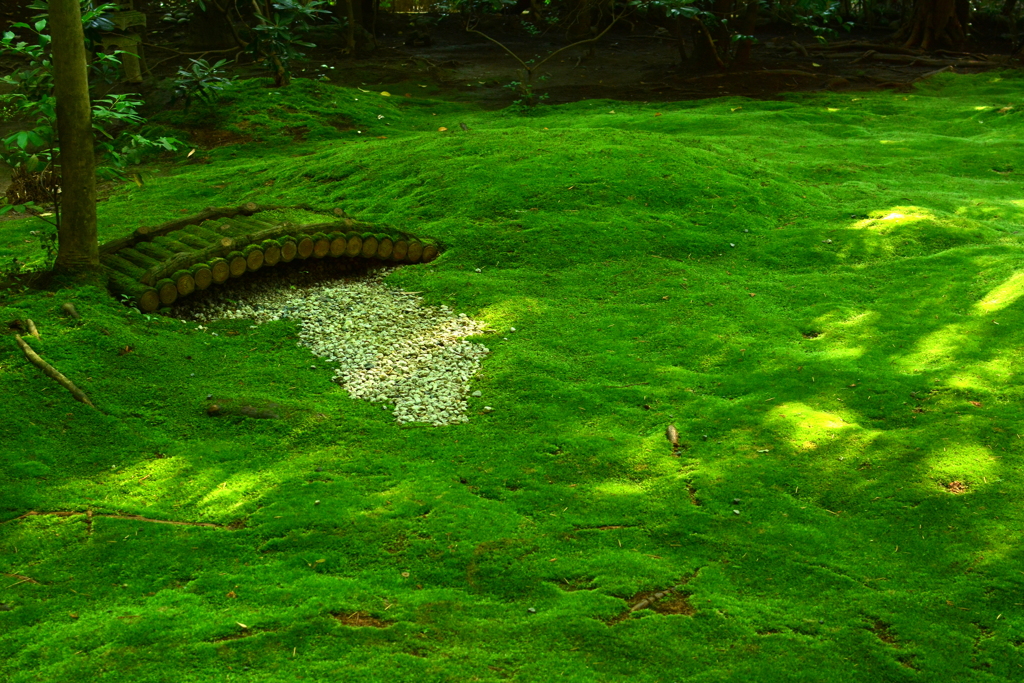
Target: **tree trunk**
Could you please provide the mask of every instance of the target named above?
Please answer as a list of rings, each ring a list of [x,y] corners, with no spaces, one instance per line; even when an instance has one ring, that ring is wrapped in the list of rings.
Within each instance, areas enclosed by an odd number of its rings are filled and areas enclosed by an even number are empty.
[[[75,273],[99,267],[97,233],[94,144],[88,86],[85,42],[78,0],[50,0],[49,12],[54,70],[54,84],[62,182],[58,239],[58,252],[54,268],[56,272]]]
[[[942,47],[947,47],[957,50],[962,48],[966,39],[965,29],[969,16],[969,0],[915,0],[913,10],[908,24],[903,27],[897,37],[905,38],[904,47],[930,50]]]
[[[746,5],[743,16],[741,20],[740,32],[744,35],[753,35],[756,28],[759,4],[757,0],[750,0]],[[744,64],[749,61],[753,43],[751,39],[742,40],[742,42],[738,48],[732,64]]]

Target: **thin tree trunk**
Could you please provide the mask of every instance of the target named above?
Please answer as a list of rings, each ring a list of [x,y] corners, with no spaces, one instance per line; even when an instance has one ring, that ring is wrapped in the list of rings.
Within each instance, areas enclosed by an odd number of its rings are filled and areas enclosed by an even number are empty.
[[[94,144],[88,86],[84,36],[78,0],[49,0],[49,10],[54,70],[54,84],[62,182],[59,200],[61,217],[58,233],[58,251],[54,271],[74,273],[99,267],[97,235]]]
[[[746,5],[740,30],[743,35],[753,35],[756,28],[759,4],[757,0],[750,0]],[[753,43],[751,39],[743,40],[736,53],[733,63],[741,65],[746,64],[749,60]]]
[[[355,31],[356,21],[354,5],[354,0],[345,0],[345,5],[347,22],[346,31],[346,42],[350,56],[355,56],[356,52],[356,44]]]

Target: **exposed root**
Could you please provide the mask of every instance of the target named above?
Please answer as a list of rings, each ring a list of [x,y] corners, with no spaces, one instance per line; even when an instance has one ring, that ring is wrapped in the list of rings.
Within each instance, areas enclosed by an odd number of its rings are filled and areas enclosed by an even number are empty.
[[[331,613],[331,616],[344,625],[354,627],[388,628],[394,623],[376,618],[362,611],[357,611],[350,613],[345,613],[339,612]]]
[[[22,339],[20,335],[15,335],[15,339],[29,361],[40,369],[44,374],[57,382],[71,393],[75,399],[91,407],[95,407],[84,392],[81,391],[77,386],[61,373],[35,353],[27,343]]]
[[[96,513],[88,511],[30,511],[0,524],[11,522],[33,516],[51,516],[66,517],[83,515],[87,516],[87,524],[91,533],[93,518],[109,518],[161,524],[206,527],[233,530],[243,527],[235,523],[226,526],[220,524],[201,522],[191,522],[148,518],[137,515],[126,515],[103,513]]]

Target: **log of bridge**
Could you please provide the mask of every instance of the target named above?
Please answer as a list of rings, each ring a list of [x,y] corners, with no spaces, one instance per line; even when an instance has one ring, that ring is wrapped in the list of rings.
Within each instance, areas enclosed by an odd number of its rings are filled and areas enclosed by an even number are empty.
[[[294,238],[290,236],[285,236],[279,239],[281,246],[281,261],[285,263],[291,262],[296,257],[297,251],[297,245]]]
[[[247,262],[245,257],[241,251],[231,251],[226,257],[229,267],[230,276],[233,278],[241,277],[247,270]]]
[[[210,260],[209,264],[214,284],[221,284],[227,281],[230,276],[230,268],[227,260],[223,258],[218,257]]]
[[[392,256],[392,260],[397,261],[404,261],[408,253],[409,243],[406,239],[402,238],[394,241]]]
[[[254,272],[260,269],[264,263],[264,253],[258,245],[250,245],[241,250],[246,260],[247,272]]]
[[[190,226],[187,230],[183,230],[177,234],[181,235],[188,234],[196,237],[200,239],[205,240],[207,245],[211,244],[223,239],[232,239],[216,229],[210,229],[200,226]]]
[[[210,245],[211,239],[206,238],[193,234],[187,233],[183,231],[176,232],[176,238],[181,242],[195,249],[203,249]]]
[[[194,252],[194,246],[182,242],[176,239],[164,236],[165,237],[156,237],[152,240],[152,244],[156,245],[174,253]]]
[[[301,259],[307,259],[313,253],[314,247],[314,242],[308,235],[298,235],[296,238],[296,243],[297,247],[296,256]]]
[[[126,248],[119,251],[117,255],[123,259],[128,261],[137,266],[149,269],[159,265],[159,261],[151,257],[145,255],[131,248]]]
[[[159,295],[156,289],[142,284],[135,279],[116,272],[109,272],[108,287],[117,294],[129,296],[142,313],[150,313],[157,310],[160,305]]]
[[[435,242],[431,240],[423,240],[423,249],[421,258],[421,262],[428,263],[435,259],[439,253],[439,249]]]
[[[151,257],[159,261],[165,261],[171,259],[178,253],[149,242],[140,242],[135,247],[136,250],[143,254]],[[182,253],[191,253],[192,250],[186,250]]]
[[[362,250],[362,238],[360,234],[353,232],[347,232],[348,244],[345,254],[350,257],[355,257],[360,255]]]
[[[196,263],[191,267],[191,271],[194,281],[196,290],[204,290],[210,286],[213,282],[213,276],[212,271],[209,265],[204,263]]]
[[[392,255],[394,243],[392,239],[387,234],[378,234],[377,236],[378,243],[376,257],[385,260],[389,259]]]
[[[249,202],[237,207],[208,207],[197,215],[173,220],[157,226],[142,226],[129,235],[106,243],[100,246],[99,250],[101,254],[117,253],[126,247],[131,247],[139,242],[167,234],[191,225],[196,225],[208,220],[237,216],[238,214],[249,215],[262,211],[283,208],[274,206],[262,206]]]
[[[156,283],[155,287],[159,297],[160,304],[164,306],[169,306],[176,301],[178,294],[177,287],[173,279],[167,278],[163,278]]]
[[[265,239],[261,244],[264,254],[264,265],[271,266],[275,266],[281,259],[281,248],[279,242],[273,239]]]
[[[146,269],[143,268],[129,262],[116,255],[104,255],[101,259],[101,264],[105,267],[138,281],[144,276]]]
[[[333,232],[329,236],[330,242],[330,246],[329,255],[336,258],[344,255],[347,249],[347,238],[343,233],[337,232]]]
[[[416,263],[420,261],[423,253],[423,243],[417,240],[410,241],[408,251],[406,255],[406,261],[412,263]]]
[[[364,233],[362,236],[362,246],[360,254],[363,258],[371,258],[376,255],[378,246],[378,241],[375,235],[371,233]]]
[[[318,259],[327,256],[331,248],[331,241],[326,234],[320,232],[312,235],[311,238],[314,242],[314,246],[312,254],[313,257]]]
[[[174,273],[171,278],[175,285],[179,297],[187,296],[194,292],[196,287],[194,278],[190,270],[183,269]]]
[[[176,255],[167,261],[155,264],[148,269],[146,274],[141,281],[145,284],[153,285],[158,280],[168,276],[181,269],[187,268],[196,262],[208,263],[212,258],[219,257],[230,251],[234,244],[230,237],[219,237],[218,241],[204,249]]]

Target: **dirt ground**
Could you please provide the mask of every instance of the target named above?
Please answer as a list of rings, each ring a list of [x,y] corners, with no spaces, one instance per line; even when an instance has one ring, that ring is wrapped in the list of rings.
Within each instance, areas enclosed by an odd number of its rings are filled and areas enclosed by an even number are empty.
[[[544,102],[554,104],[597,98],[648,101],[699,99],[727,94],[769,98],[784,92],[852,89],[909,88],[914,81],[948,65],[961,74],[1022,65],[1020,60],[1009,56],[1012,46],[1006,42],[990,41],[969,46],[968,52],[920,54],[894,46],[891,28],[842,34],[826,47],[789,29],[765,30],[758,34],[749,63],[731,69],[710,71],[681,60],[677,41],[653,24],[637,21],[621,23],[596,44],[569,48],[542,66],[534,91],[548,96]],[[519,96],[507,84],[522,79],[520,64],[493,42],[467,32],[458,16],[384,15],[377,22],[377,47],[354,59],[344,54],[342,34],[336,26],[316,27],[309,40],[318,46],[309,52],[308,68],[328,64],[331,82],[349,86],[388,85],[405,82],[431,84],[433,97],[476,101],[489,108],[506,107]],[[563,34],[555,31],[536,37],[529,35],[517,17],[492,17],[482,30],[525,60],[540,60],[568,43]],[[147,42],[185,50],[183,29],[150,32]],[[158,76],[170,76],[187,58],[149,48],[149,53],[163,59],[153,71]],[[405,45],[412,32],[428,34],[430,45]],[[239,59],[241,75],[266,75],[247,64],[247,54]]]
[[[971,73],[998,68],[1021,67],[1021,61],[1009,58],[1010,45],[996,42],[971,46],[974,51],[925,55],[895,47],[890,29],[843,34],[826,47],[815,42],[812,36],[769,30],[758,35],[749,63],[731,69],[710,71],[681,60],[677,42],[654,25],[643,23],[623,24],[606,35],[593,49],[588,45],[570,48],[543,65],[539,73],[547,78],[535,86],[536,93],[549,95],[545,102],[555,104],[595,98],[648,101],[699,99],[727,94],[769,98],[784,92],[852,89],[909,88],[914,81],[948,66],[960,73]],[[386,83],[414,79],[433,82],[450,99],[475,100],[488,107],[505,107],[518,97],[506,84],[522,79],[520,64],[498,46],[477,35],[467,33],[455,16],[444,19],[430,29],[430,46],[405,45],[416,16],[393,17],[378,28],[378,50],[360,59],[337,58],[338,48],[324,45],[313,52],[317,62],[334,66],[331,80],[340,84]],[[531,38],[514,19],[492,24],[487,33],[525,60],[540,60],[568,43],[560,33]]]

